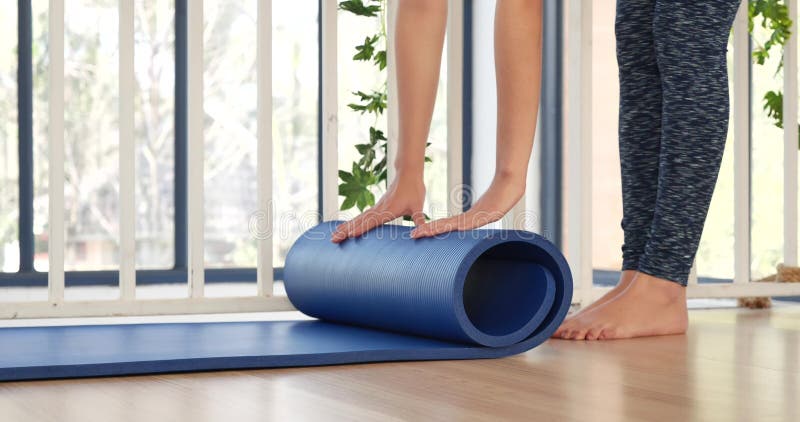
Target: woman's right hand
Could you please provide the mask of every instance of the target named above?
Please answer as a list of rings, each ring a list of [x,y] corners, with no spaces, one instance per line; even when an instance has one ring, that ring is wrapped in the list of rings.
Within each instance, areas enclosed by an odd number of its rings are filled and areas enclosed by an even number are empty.
[[[425,198],[425,187],[421,175],[407,176],[402,174],[398,174],[385,194],[374,206],[353,219],[337,226],[331,238],[332,242],[339,243],[349,238],[358,236],[378,226],[404,216],[410,216],[417,226],[425,224],[425,218],[422,210]]]

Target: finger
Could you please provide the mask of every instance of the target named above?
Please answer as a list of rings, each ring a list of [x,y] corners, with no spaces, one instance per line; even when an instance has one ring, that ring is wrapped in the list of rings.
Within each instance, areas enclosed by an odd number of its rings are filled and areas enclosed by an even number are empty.
[[[334,243],[338,243],[346,239],[346,233],[347,229],[346,229],[348,222],[344,223],[338,224],[333,232],[330,240]]]
[[[351,236],[348,234],[353,231],[351,230],[355,224],[359,224],[359,221],[363,220],[364,215],[372,211],[372,208],[366,212],[362,213],[350,220],[337,226],[332,235],[331,241],[335,243],[339,243]]]
[[[458,228],[460,215],[441,219],[428,223],[422,225],[413,230],[411,234],[412,238],[418,238],[434,236],[438,234],[449,232]]]
[[[346,225],[342,230],[343,235],[338,236],[339,242],[345,239],[359,236],[364,233],[380,225],[392,220],[397,217],[393,213],[389,212],[382,207],[376,206],[365,212],[349,222]]]
[[[426,222],[424,213],[422,211],[418,211],[413,213],[412,214],[412,219],[414,223],[417,227],[424,225]]]
[[[460,220],[458,228],[460,230],[469,230],[481,227],[499,220],[504,216],[504,212],[494,211],[486,211],[471,209],[471,210],[463,214],[463,218]]]
[[[376,227],[391,221],[398,217],[394,213],[381,209],[374,208],[369,212],[364,214],[359,222],[355,222],[348,233],[348,237],[356,237],[360,236],[364,233],[369,231]]]
[[[363,224],[364,221],[374,218],[370,216],[380,212],[384,209],[383,200],[381,200],[371,208],[348,221],[339,225],[334,232],[331,239],[334,243],[338,243],[352,236],[351,234],[356,226]]]
[[[339,243],[347,239],[347,238],[356,236],[368,230],[364,230],[357,233],[355,229],[363,225],[367,221],[372,221],[377,215],[387,212],[386,207],[385,196],[372,207],[368,210],[360,214],[349,221],[341,224],[335,229],[333,235],[332,233],[331,241],[335,243]],[[375,223],[371,228],[372,228],[383,223]],[[394,218],[393,217],[384,222],[384,223]]]
[[[353,219],[343,223],[339,224],[335,229],[331,237],[331,241],[335,243],[339,243],[344,240],[347,239],[350,228],[353,223],[357,218],[361,217],[361,214]]]

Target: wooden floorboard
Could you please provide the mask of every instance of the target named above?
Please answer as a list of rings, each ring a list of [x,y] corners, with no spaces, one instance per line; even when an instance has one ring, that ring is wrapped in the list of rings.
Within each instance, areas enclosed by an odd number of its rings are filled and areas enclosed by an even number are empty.
[[[550,341],[527,354],[498,360],[394,363],[271,370],[260,370],[8,383],[0,384],[0,421],[251,421],[412,420],[556,420],[741,421],[800,420],[800,306],[789,306],[768,310],[707,310],[690,312],[689,335],[607,342]]]

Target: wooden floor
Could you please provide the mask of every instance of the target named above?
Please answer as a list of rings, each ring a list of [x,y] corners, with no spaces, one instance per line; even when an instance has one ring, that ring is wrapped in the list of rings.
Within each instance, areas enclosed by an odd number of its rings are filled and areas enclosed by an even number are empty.
[[[293,369],[240,371],[0,384],[0,421],[252,421],[409,420],[554,420],[741,421],[800,420],[800,306],[790,306],[759,311],[733,309],[692,311],[689,335],[607,342],[552,341],[524,355],[499,360],[396,363]]]

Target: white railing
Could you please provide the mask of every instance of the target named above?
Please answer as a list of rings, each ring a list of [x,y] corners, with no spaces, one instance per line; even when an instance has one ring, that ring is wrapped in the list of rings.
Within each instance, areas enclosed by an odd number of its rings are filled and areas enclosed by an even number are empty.
[[[188,154],[189,254],[188,297],[171,299],[137,299],[136,294],[135,269],[134,196],[135,165],[129,157],[134,157],[134,2],[119,1],[119,89],[120,133],[119,137],[120,175],[120,237],[119,298],[112,300],[64,300],[64,242],[64,0],[49,0],[49,76],[50,80],[49,101],[49,247],[48,298],[43,301],[1,303],[0,318],[20,318],[245,312],[293,310],[286,296],[273,296],[272,238],[262,235],[258,240],[257,275],[257,292],[256,296],[215,298],[204,296],[204,269],[203,161],[204,157],[203,123],[203,1],[188,1],[188,119],[189,141]],[[257,151],[259,212],[264,216],[262,223],[271,225],[272,175],[272,114],[271,0],[260,0],[258,4],[257,27],[258,115],[258,146]],[[334,57],[331,69],[335,69],[336,2],[323,2],[325,35],[333,34],[333,44],[325,37],[326,58]],[[335,106],[325,135],[333,134],[333,150],[328,146],[326,156],[335,158]],[[331,179],[335,189],[336,177],[335,170]],[[333,96],[332,104],[335,104],[335,83],[333,83]],[[331,99],[327,98],[327,110],[331,110]],[[328,196],[326,201],[337,200]],[[272,233],[267,226],[265,233]]]
[[[592,0],[569,0],[566,20],[568,39],[568,56],[569,68],[566,75],[568,91],[567,133],[568,199],[567,220],[568,224],[567,255],[575,277],[575,303],[591,302],[609,289],[594,286],[592,279],[591,180],[592,115],[591,104],[592,78]],[[734,141],[734,238],[734,283],[697,284],[697,269],[693,268],[688,292],[688,297],[800,296],[800,283],[750,282],[750,243],[751,219],[750,200],[750,59],[747,2],[744,1],[735,20],[733,34],[733,118],[731,125]],[[797,127],[798,97],[797,33],[795,28],[784,52],[784,158],[784,264],[796,266],[798,257],[798,241],[797,237],[798,199]],[[797,17],[797,0],[787,0],[792,18]]]
[[[4,302],[0,306],[0,319],[21,318],[109,316],[283,311],[294,309],[286,296],[273,296],[272,236],[259,236],[257,260],[257,294],[253,296],[216,298],[205,295],[203,165],[204,157],[203,0],[188,2],[187,19],[188,153],[188,289],[186,298],[144,299],[136,298],[135,241],[135,164],[129,157],[135,157],[134,120],[134,10],[132,2],[119,1],[119,91],[120,241],[119,298],[111,300],[65,300],[64,251],[65,247],[64,200],[64,0],[49,0],[50,65],[49,118],[49,255],[48,295],[46,301]],[[321,74],[322,164],[322,217],[326,220],[338,218],[338,196],[337,1],[321,1]],[[271,233],[272,215],[272,1],[259,0],[257,15],[257,77],[258,93],[257,116],[257,188],[260,222],[269,226],[259,228],[258,233]],[[453,189],[461,185],[461,122],[463,19],[463,3],[457,0],[450,0],[451,15],[448,21],[448,126],[448,185]],[[390,103],[389,110],[390,155],[396,152],[397,107]],[[390,90],[395,93],[394,54],[389,47]],[[395,0],[389,0],[390,19],[397,5]]]
[[[131,2],[119,2],[120,215],[120,236],[119,299],[65,301],[64,252],[64,0],[50,0],[49,25],[50,85],[49,98],[49,264],[47,301],[5,302],[0,307],[0,318],[64,317],[282,311],[294,309],[286,297],[273,295],[272,238],[263,235],[258,240],[256,296],[215,298],[207,297],[204,290],[203,139],[203,1],[188,1],[188,208],[189,262],[187,298],[168,299],[141,299],[136,297],[134,219],[134,157],[134,10]],[[565,21],[568,38],[567,103],[574,106],[567,112],[567,172],[569,181],[567,219],[568,228],[567,253],[575,278],[575,302],[590,301],[606,291],[592,283],[591,217],[592,111],[592,0],[569,0]],[[800,295],[800,283],[750,283],[749,91],[750,87],[747,15],[744,7],[737,16],[734,29],[733,123],[735,166],[735,276],[733,284],[698,285],[694,267],[688,292],[690,297],[720,297]],[[338,217],[337,1],[322,1],[321,6],[321,66],[322,208],[324,220]],[[258,208],[267,227],[259,232],[271,234],[272,166],[272,67],[271,0],[258,1],[257,26],[258,122],[257,175]],[[462,163],[463,1],[449,0],[447,65],[448,193],[462,188]],[[797,38],[792,36],[785,52],[785,104],[784,263],[797,264],[797,172]],[[390,161],[396,151],[397,119],[394,55],[390,44],[388,61],[389,83],[388,133]],[[522,218],[526,210],[524,198],[503,222],[504,227],[522,228],[533,223]],[[389,27],[391,32],[396,1],[389,0]],[[461,203],[448,201],[450,214],[460,211]],[[797,10],[797,0],[788,0],[793,17]]]

